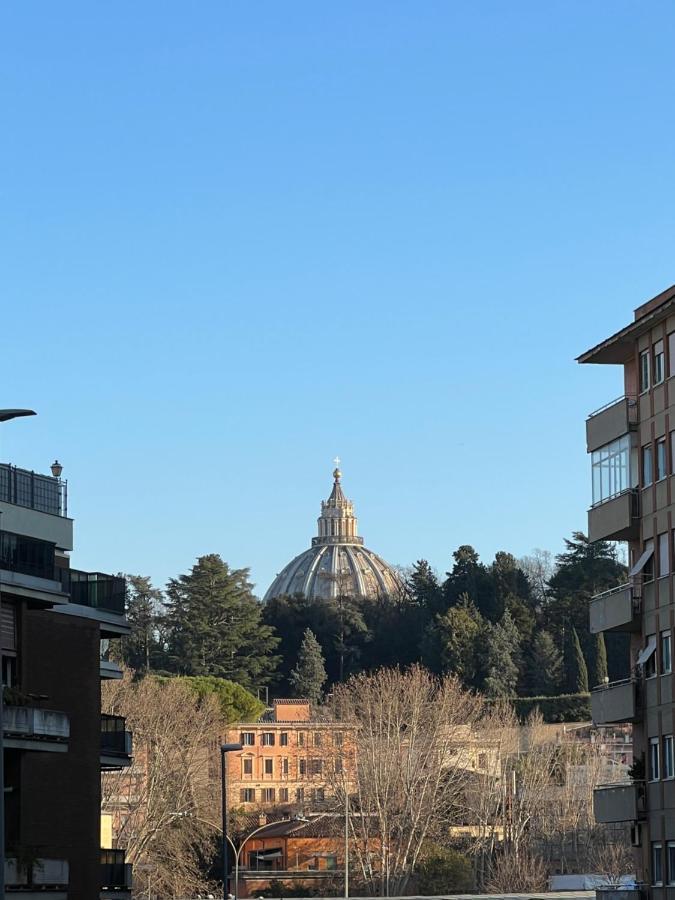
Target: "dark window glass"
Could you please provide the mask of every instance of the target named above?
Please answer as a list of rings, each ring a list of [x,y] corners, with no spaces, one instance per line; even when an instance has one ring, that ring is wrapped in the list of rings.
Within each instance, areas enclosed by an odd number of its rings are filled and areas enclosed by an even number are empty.
[[[649,486],[653,481],[653,453],[651,445],[645,445],[642,449],[642,464],[643,486]]]

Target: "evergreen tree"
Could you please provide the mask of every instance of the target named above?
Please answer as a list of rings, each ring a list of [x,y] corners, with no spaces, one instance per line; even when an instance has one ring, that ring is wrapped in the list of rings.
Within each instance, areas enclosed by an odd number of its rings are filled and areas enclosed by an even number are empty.
[[[576,629],[572,629],[568,636],[565,658],[566,689],[567,693],[584,693],[588,692],[588,671],[578,634]]]
[[[604,634],[601,632],[595,635],[593,663],[593,686],[597,686],[603,684],[608,678],[608,674],[607,655],[605,643]]]
[[[409,580],[410,591],[416,603],[427,611],[432,616],[444,610],[444,601],[443,592],[434,571],[426,560],[420,559],[414,565]]]
[[[308,627],[304,633],[303,639],[295,666],[290,675],[290,681],[297,697],[307,698],[314,703],[318,703],[322,696],[322,689],[326,679],[326,672],[322,650],[313,632]]]
[[[127,666],[137,671],[148,673],[160,650],[157,631],[162,592],[152,586],[150,578],[146,576],[127,575],[127,602],[126,615],[130,628],[130,634],[122,638],[122,659]]]
[[[483,666],[485,675],[483,686],[485,694],[490,697],[510,697],[515,695],[519,672],[517,660],[520,650],[519,636],[513,620],[507,610],[500,621],[496,624],[488,623],[485,632],[484,657]]]
[[[530,646],[530,651],[526,666],[526,694],[530,696],[554,696],[559,693],[562,670],[562,656],[549,632],[542,630],[536,633]]]
[[[449,672],[457,675],[467,687],[477,686],[476,682],[478,670],[479,642],[485,628],[484,620],[468,596],[464,594],[457,606],[452,607],[443,615],[437,616],[434,623],[428,630],[423,644],[422,659],[427,666],[438,673]]]
[[[452,571],[447,573],[447,578],[443,585],[446,608],[458,604],[463,596],[467,595],[482,615],[493,622],[497,622],[500,618],[504,611],[504,604],[496,595],[496,588],[494,579],[489,569],[479,561],[478,555],[474,548],[469,545],[462,545],[453,553],[454,563]]]
[[[262,606],[253,595],[247,569],[233,570],[216,553],[200,557],[190,573],[171,580],[167,588],[167,611],[165,619],[168,666],[175,673],[187,675],[213,675],[234,681],[248,689],[267,684],[275,670],[278,661],[274,654],[278,641],[273,629],[262,622]]]

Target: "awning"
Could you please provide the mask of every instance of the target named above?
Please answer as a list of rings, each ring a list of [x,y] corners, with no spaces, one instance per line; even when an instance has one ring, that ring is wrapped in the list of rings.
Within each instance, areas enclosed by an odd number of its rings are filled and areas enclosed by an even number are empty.
[[[647,563],[651,558],[654,552],[654,546],[652,545],[647,550],[646,548],[628,574],[632,577],[639,574],[644,568]]]
[[[656,635],[651,635],[648,639],[647,645],[641,650],[637,658],[637,665],[644,665],[654,653],[656,649]]]

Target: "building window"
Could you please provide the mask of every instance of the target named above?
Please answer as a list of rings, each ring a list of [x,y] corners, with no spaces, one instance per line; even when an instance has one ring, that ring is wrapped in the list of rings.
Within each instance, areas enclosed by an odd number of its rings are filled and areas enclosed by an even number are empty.
[[[262,798],[262,803],[271,803],[275,802],[275,797],[276,793],[275,788],[265,788],[261,790]]]
[[[667,844],[667,874],[668,884],[671,885],[675,884],[675,841],[669,841]]]
[[[317,788],[312,791],[312,801],[314,802],[321,803],[325,801],[325,792],[324,788]]]
[[[282,774],[286,776],[288,776],[289,772],[289,762],[288,758],[283,758],[281,762],[282,768]]]
[[[306,759],[302,758],[299,761],[299,767],[298,769],[300,777],[306,775],[307,769],[307,764]]]
[[[301,787],[296,789],[295,794],[296,802],[300,803],[304,802],[305,797],[305,793],[304,788]]]
[[[665,735],[663,738],[663,779],[672,779],[675,775],[673,749],[673,735]]]
[[[314,776],[322,775],[323,769],[323,760],[314,758],[310,762],[310,774]]]
[[[333,742],[336,747],[341,747],[343,743],[343,733],[339,731],[335,731],[333,735]]]
[[[652,843],[652,884],[656,886],[662,886],[663,882],[662,853],[662,843]]]
[[[661,632],[661,674],[664,675],[672,673],[672,656],[671,633],[669,630]]]
[[[280,736],[280,745],[283,746],[288,746],[288,733],[286,732],[282,732]]]
[[[249,757],[247,758],[243,758],[242,763],[242,770],[244,775],[253,775],[253,759]]]
[[[255,743],[255,736],[253,732],[241,732],[241,738],[240,742],[245,746],[253,746]]]
[[[649,444],[642,447],[642,486],[645,487],[653,483],[653,454],[652,445]]]
[[[298,735],[298,745],[300,746],[304,746],[305,742],[305,736],[304,732],[299,732]]]
[[[279,800],[281,803],[285,803],[289,802],[289,792],[288,788],[279,788]]]
[[[240,802],[245,803],[251,803],[255,802],[255,789],[251,788],[245,788],[240,791]]]
[[[675,375],[675,332],[668,334],[669,370],[669,375],[671,376]]]
[[[669,557],[669,542],[667,533],[658,535],[658,548],[659,552],[658,565],[659,577],[662,577],[668,574],[670,570]]]
[[[273,775],[273,759],[267,757],[264,761],[264,775]]]
[[[657,440],[656,447],[657,481],[665,478],[667,474],[667,457],[666,438],[664,437]]]
[[[642,392],[648,390],[650,386],[650,370],[649,351],[644,351],[640,354],[639,361],[640,391]]]
[[[317,747],[321,747],[322,745],[322,734],[318,732],[314,734],[314,746]]]
[[[335,759],[334,770],[337,775],[342,774],[343,770],[343,763],[342,758],[339,757]]]
[[[630,435],[625,435],[620,438],[594,451],[591,456],[592,460],[592,500],[594,505],[617,495],[630,488]]]
[[[654,543],[653,539],[647,539],[644,544],[644,553],[651,550],[651,554],[645,562],[642,569],[643,578],[645,582],[653,581],[654,574],[653,555]]]
[[[270,732],[264,732],[262,735],[262,746],[275,746],[275,737],[274,733]]]
[[[644,652],[645,654],[644,665],[644,674],[645,678],[655,677],[657,674],[656,645],[656,635],[647,635],[647,641]]]
[[[659,738],[651,738],[649,741],[649,781],[658,781],[660,778],[660,763],[659,742]]]
[[[653,381],[654,385],[662,383],[665,376],[664,353],[664,344],[663,340],[655,342],[653,349]]]

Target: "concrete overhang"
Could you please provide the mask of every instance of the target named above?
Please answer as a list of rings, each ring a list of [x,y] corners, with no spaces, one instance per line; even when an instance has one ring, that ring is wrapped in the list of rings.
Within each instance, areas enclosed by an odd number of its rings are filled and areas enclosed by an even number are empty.
[[[675,312],[675,284],[652,300],[643,305],[636,310],[636,320],[597,345],[581,354],[577,359],[578,363],[611,364],[622,364],[633,358],[635,342],[639,337],[660,322],[667,316]]]

